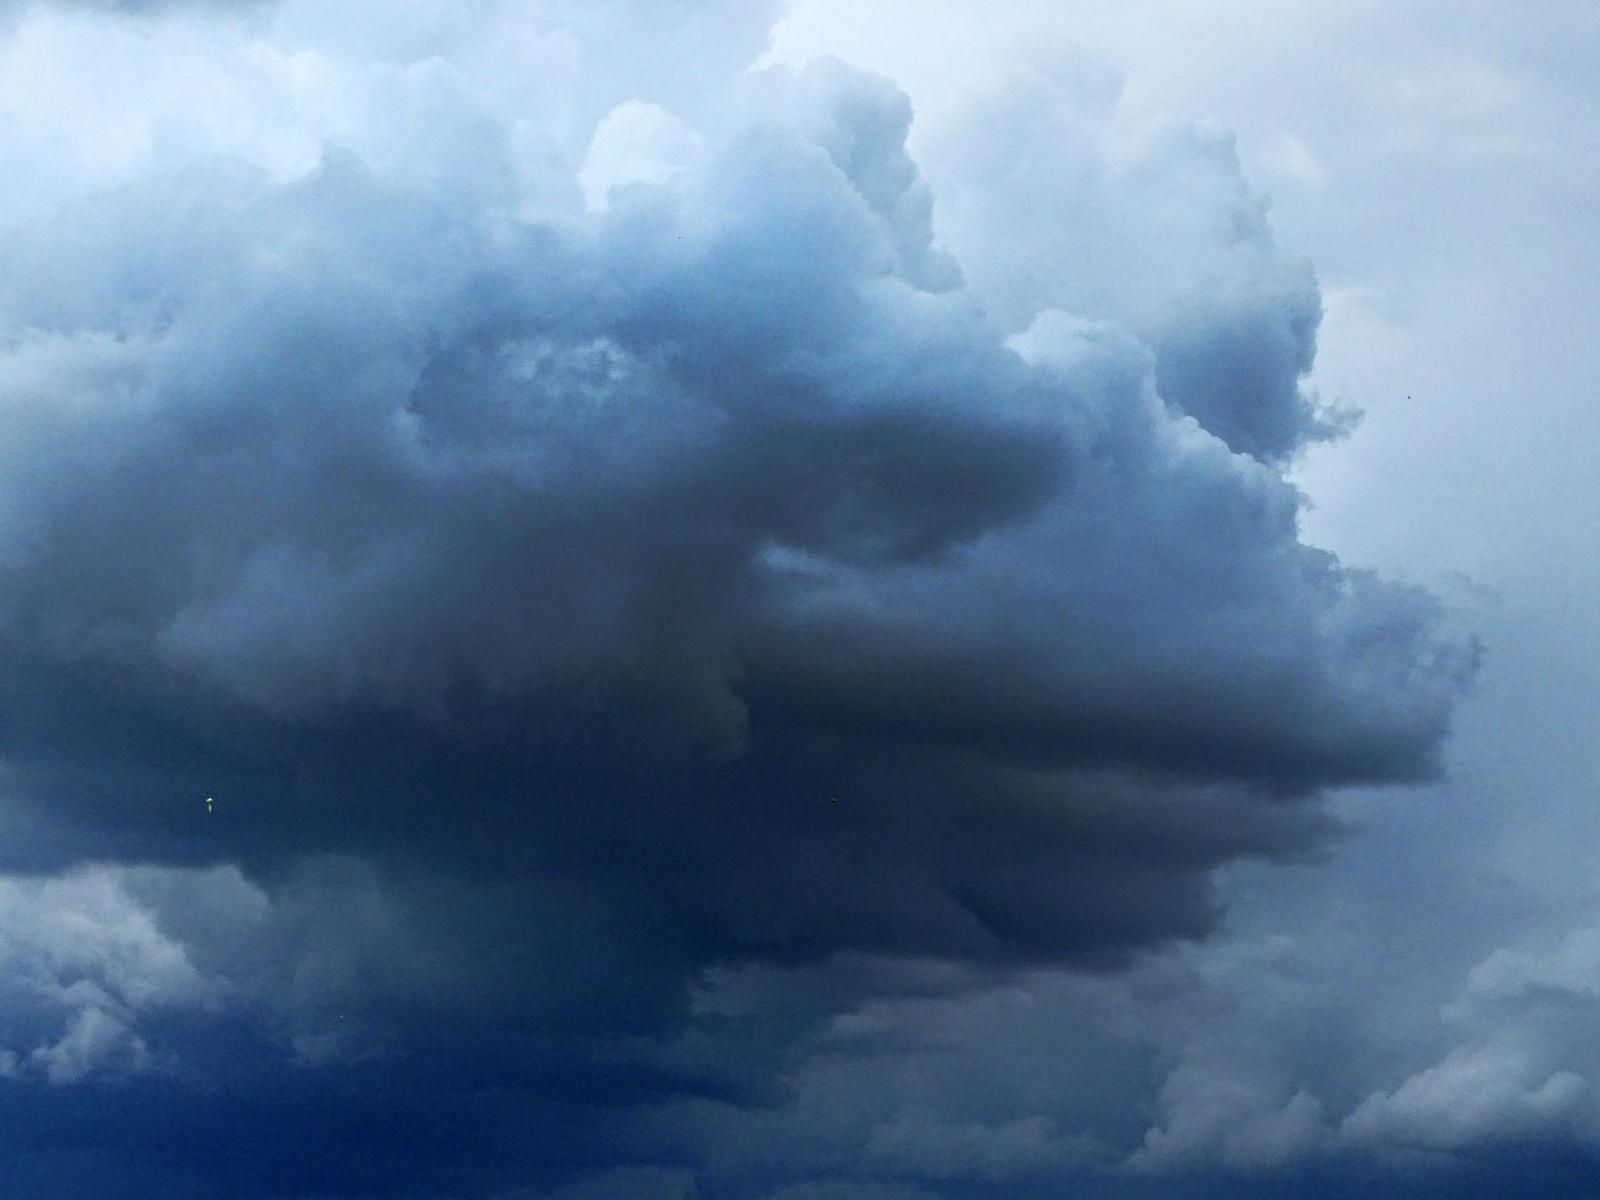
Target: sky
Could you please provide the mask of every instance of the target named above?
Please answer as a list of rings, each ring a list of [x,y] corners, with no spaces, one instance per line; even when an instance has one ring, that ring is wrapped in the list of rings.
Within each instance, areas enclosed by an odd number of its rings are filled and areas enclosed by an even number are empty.
[[[1600,496],[1592,482],[1600,297],[1600,11],[1588,3],[934,0],[9,0],[0,13],[0,567],[0,1194],[139,1200],[879,1200],[1600,1196],[1600,641]]]

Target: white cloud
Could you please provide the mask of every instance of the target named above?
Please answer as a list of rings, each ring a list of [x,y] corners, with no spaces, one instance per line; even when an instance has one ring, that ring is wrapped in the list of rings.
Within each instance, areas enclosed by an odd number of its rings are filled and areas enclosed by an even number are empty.
[[[1407,1078],[1395,1089],[1374,1094],[1362,1102],[1340,1126],[1341,1137],[1348,1142],[1444,1150],[1464,1150],[1529,1137],[1566,1138],[1589,1121],[1590,1084],[1570,1069],[1546,1072],[1534,1066],[1528,1056],[1509,1046],[1490,1044],[1452,1051],[1444,1060]]]
[[[701,151],[704,138],[659,106],[629,100],[611,111],[600,121],[577,177],[590,209],[603,212],[608,206],[608,194],[611,188],[636,183],[665,183],[690,166]]]
[[[139,881],[147,872],[138,868],[87,867],[53,878],[0,877],[0,1013],[9,1029],[27,1031],[23,1041],[4,1048],[9,1075],[41,1074],[52,1083],[75,1083],[94,1076],[138,1073],[155,1065],[152,1048],[137,1030],[141,1019],[160,1012],[215,1009],[229,994],[225,982],[202,975],[185,947],[161,928],[155,910],[138,896]],[[225,871],[210,877],[225,884],[234,873]]]

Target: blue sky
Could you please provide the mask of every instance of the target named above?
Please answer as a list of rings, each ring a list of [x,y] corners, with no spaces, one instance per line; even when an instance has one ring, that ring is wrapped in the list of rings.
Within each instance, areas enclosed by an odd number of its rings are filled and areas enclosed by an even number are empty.
[[[683,0],[670,3],[173,2],[5,4],[0,15],[0,335],[0,1110],[0,1191],[70,1197],[788,1200],[1600,1194],[1600,953],[1595,512],[1596,61],[1600,21],[1586,4],[1097,4]]]

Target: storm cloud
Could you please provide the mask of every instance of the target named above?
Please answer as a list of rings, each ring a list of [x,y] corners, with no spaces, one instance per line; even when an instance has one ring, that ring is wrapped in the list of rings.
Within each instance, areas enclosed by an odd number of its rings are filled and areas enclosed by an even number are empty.
[[[241,1003],[283,1054],[262,1079],[340,1063],[369,1081],[344,1114],[427,1085],[426,1046],[444,1095],[511,1080],[545,1103],[597,1108],[647,1094],[767,1104],[787,1046],[838,1007],[837,995],[751,1025],[700,1023],[696,987],[715,969],[823,969],[835,962],[901,959],[945,962],[976,975],[1045,964],[1102,969],[1215,924],[1211,872],[1232,860],[1314,855],[1335,828],[1317,798],[1329,786],[1427,781],[1477,652],[1428,592],[1351,568],[1300,538],[1302,500],[1283,464],[1340,427],[1305,386],[1321,304],[1309,266],[1281,253],[1225,139],[1186,128],[1162,131],[1110,166],[1048,123],[979,113],[950,169],[951,220],[906,148],[912,106],[890,81],[834,61],[740,73],[761,24],[688,3],[679,22],[617,5],[317,10],[291,3],[199,19],[177,4],[123,16],[41,4],[19,10],[0,50],[1,152],[45,182],[0,201],[0,745],[8,770],[6,867],[24,873],[128,861],[234,898],[234,922],[129,960],[176,981],[114,999],[75,999],[0,1057],[19,1088],[122,1075],[182,1110],[137,996],[203,1023]],[[1081,1147],[1040,1121],[946,1129],[908,1118],[872,1142],[881,1162],[1076,1161]],[[336,936],[346,970],[321,994],[235,956],[306,956],[315,925],[281,917],[309,893],[371,914]],[[508,1151],[509,1131],[493,1150],[464,1132],[428,1160],[425,1186],[477,1188],[462,1160],[534,1170],[559,1138]],[[355,1151],[329,1176],[375,1192],[421,1185],[412,1158],[373,1173]],[[267,1196],[327,1185],[213,1162],[194,1169]],[[624,1135],[574,1118],[573,1162]],[[984,194],[987,153],[1026,178]],[[341,1005],[371,1016],[358,1033],[331,1024]],[[1045,114],[1063,108],[1024,88],[1010,102]]]

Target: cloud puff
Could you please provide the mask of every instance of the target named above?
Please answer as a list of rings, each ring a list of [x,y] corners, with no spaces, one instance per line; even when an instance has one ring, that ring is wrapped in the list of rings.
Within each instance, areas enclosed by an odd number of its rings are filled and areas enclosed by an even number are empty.
[[[1586,1114],[1588,1084],[1584,1078],[1569,1069],[1542,1073],[1524,1055],[1509,1047],[1485,1046],[1453,1051],[1446,1059],[1411,1076],[1392,1091],[1369,1096],[1341,1125],[1342,1135],[1356,1142],[1374,1142],[1436,1150],[1465,1150],[1533,1135],[1563,1137],[1573,1133],[1575,1120]]]
[[[195,968],[185,948],[158,927],[151,912],[132,898],[126,873],[89,869],[52,879],[0,879],[0,908],[6,933],[0,943],[0,1010],[4,1015],[4,1044],[0,1046],[1,1075],[13,1079],[41,1078],[55,1084],[72,1084],[94,1077],[128,1075],[159,1065],[138,1025],[155,1013],[215,1006],[226,991]]]
[[[1579,925],[1552,939],[1496,949],[1471,969],[1461,990],[1441,1014],[1453,1037],[1441,1058],[1366,1096],[1340,1125],[1341,1138],[1355,1145],[1467,1155],[1519,1143],[1593,1149],[1600,1140],[1600,1114],[1595,1109],[1594,1090],[1600,1067],[1593,1050],[1593,1033],[1600,1019],[1600,997],[1593,982],[1600,939],[1594,926]]]
[[[1021,329],[1043,309],[1061,308],[1083,317],[1114,320],[1137,334],[1149,347],[1161,396],[1236,450],[1273,460],[1344,431],[1351,417],[1327,410],[1300,382],[1311,367],[1322,306],[1311,266],[1275,247],[1264,200],[1245,182],[1231,134],[1179,122],[1139,127],[1118,119],[1120,81],[1103,66],[1046,44],[1019,62],[989,100],[940,135],[927,156],[941,197],[938,228],[959,254],[974,287],[1011,329]]]

